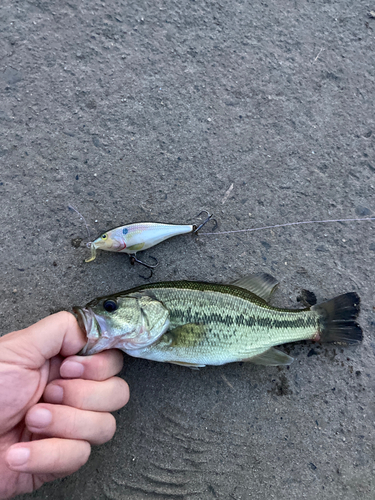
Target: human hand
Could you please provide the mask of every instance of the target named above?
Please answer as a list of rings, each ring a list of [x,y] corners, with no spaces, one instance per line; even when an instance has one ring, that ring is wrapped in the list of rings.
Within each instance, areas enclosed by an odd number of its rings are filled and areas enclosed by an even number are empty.
[[[66,476],[76,471],[88,460],[91,444],[101,444],[111,439],[115,431],[115,419],[109,412],[117,410],[127,403],[130,392],[125,381],[115,376],[122,368],[122,352],[113,349],[88,357],[74,356],[87,343],[74,316],[66,311],[48,317],[25,329],[11,333],[0,338],[0,499],[4,499],[39,488],[45,482]]]

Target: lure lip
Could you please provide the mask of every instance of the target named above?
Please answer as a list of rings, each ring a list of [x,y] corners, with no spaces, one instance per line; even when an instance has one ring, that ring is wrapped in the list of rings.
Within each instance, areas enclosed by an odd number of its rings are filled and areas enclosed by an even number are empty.
[[[96,256],[96,248],[95,241],[93,242],[89,242],[85,245],[91,250],[91,256],[87,259],[85,259],[85,262],[90,262],[94,260],[95,260]]]

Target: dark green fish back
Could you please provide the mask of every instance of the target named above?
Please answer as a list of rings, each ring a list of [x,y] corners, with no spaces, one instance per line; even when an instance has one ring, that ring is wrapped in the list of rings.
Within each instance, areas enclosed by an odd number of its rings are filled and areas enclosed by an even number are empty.
[[[253,293],[243,288],[234,285],[226,284],[218,284],[206,282],[193,281],[189,281],[181,281],[159,282],[136,287],[110,296],[100,297],[89,303],[88,306],[95,304],[104,298],[109,299],[128,295],[140,292],[147,292],[150,290],[164,289],[169,290],[195,290],[204,292],[209,291],[225,294],[240,298],[251,302],[262,307],[283,312],[299,313],[302,311],[308,311],[310,308],[294,310],[293,309],[277,308],[271,306],[264,300]]]

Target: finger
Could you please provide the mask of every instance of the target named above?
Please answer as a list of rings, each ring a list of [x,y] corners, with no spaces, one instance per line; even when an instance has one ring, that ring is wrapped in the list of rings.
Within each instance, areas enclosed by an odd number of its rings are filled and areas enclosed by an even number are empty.
[[[54,438],[52,439],[43,439],[25,443],[20,443],[9,448],[5,457],[7,465],[11,470],[36,474],[37,473],[49,473],[61,475],[74,472],[86,463],[89,457],[91,449],[89,443],[85,441],[61,439]]]
[[[65,311],[50,316],[23,330],[17,331],[4,336],[0,340],[0,360],[4,360],[9,363],[22,364],[24,367],[34,369],[40,368],[44,364],[46,360],[60,353],[64,357],[75,354],[86,344],[86,339],[75,318],[72,314]]]
[[[116,349],[111,349],[92,356],[71,356],[62,363],[60,370],[61,377],[66,378],[79,378],[95,380],[105,380],[117,374],[121,371],[123,364],[123,356],[122,352]]]
[[[64,358],[60,355],[56,355],[58,356],[54,356],[50,359],[49,370],[48,379],[47,383],[51,382],[52,380],[59,379],[60,377],[60,369],[61,365],[64,360]]]
[[[102,444],[110,440],[114,435],[116,428],[116,422],[114,417],[109,413],[102,412],[88,411],[62,405],[48,404],[39,404],[32,407],[26,415],[25,421],[28,429],[32,432],[43,436],[85,440],[92,444]]]
[[[122,379],[117,377],[113,377],[104,381],[96,381],[76,379],[77,380],[55,380],[46,387],[43,397],[44,401],[48,403],[65,405],[84,410],[89,410],[103,412],[109,412],[117,410],[126,405],[129,399],[129,389],[128,384]]]

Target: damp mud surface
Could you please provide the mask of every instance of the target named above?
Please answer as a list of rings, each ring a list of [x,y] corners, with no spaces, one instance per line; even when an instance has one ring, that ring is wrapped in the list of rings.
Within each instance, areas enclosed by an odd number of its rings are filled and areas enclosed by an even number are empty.
[[[229,2],[197,0],[128,1],[2,0],[0,10],[0,219],[2,231],[1,302],[1,334],[25,327],[47,315],[143,283],[142,269],[129,263],[129,256],[99,252],[95,262],[86,263],[88,234],[83,220],[68,205],[74,206],[87,220],[91,241],[110,228],[137,221],[196,224],[196,215],[205,209],[215,214],[221,231],[301,221],[375,216],[375,77],[374,54],[375,21],[366,2],[319,0],[312,2],[240,0]],[[251,500],[373,499],[375,494],[374,463],[375,454],[374,289],[375,221],[308,225],[229,235],[179,236],[137,256],[158,264],[151,281],[184,279],[229,282],[253,272],[268,272],[281,282],[272,304],[285,307],[303,307],[296,299],[308,289],[319,302],[355,290],[363,302],[359,320],[364,330],[364,343],[354,348],[307,343],[289,344],[283,349],[296,359],[288,369],[239,363],[193,371],[187,368],[126,357],[122,376],[130,385],[131,397],[127,406],[116,413],[117,431],[112,441],[94,449],[88,463],[73,476],[48,484],[21,499],[125,500]]]

